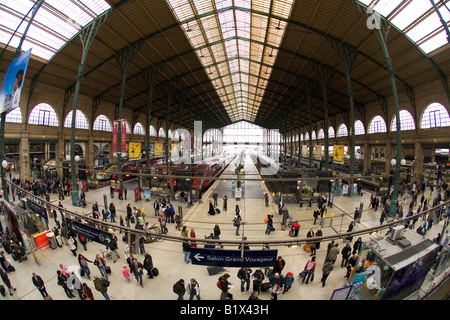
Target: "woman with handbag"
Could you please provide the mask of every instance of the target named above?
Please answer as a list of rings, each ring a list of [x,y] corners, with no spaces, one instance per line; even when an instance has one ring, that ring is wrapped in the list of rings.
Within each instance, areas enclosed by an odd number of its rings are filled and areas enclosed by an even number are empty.
[[[57,284],[63,288],[66,294],[69,298],[74,298],[75,296],[72,292],[67,286],[67,279],[69,279],[65,276],[63,274],[61,270],[57,270]]]
[[[108,280],[108,278],[106,270],[106,264],[103,258],[101,258],[99,254],[97,254],[95,259],[94,264],[95,265],[97,266],[102,276],[107,280]]]

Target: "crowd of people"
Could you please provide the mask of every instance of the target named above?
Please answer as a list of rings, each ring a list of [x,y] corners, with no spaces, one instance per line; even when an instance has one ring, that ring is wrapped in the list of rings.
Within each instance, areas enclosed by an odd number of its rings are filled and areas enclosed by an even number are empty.
[[[53,209],[50,215],[58,222],[53,230],[60,244],[68,246],[73,256],[77,258],[81,272],[69,272],[62,264],[57,271],[57,282],[71,300],[77,292],[80,299],[94,299],[93,290],[98,291],[105,299],[109,301],[108,290],[111,281],[108,276],[110,268],[108,264],[112,259],[114,263],[120,259],[117,237],[112,233],[113,242],[106,256],[98,254],[90,259],[79,252],[79,243],[87,253],[89,240],[79,235],[69,233],[63,214],[60,210],[61,222],[58,218],[58,211]],[[329,242],[323,263],[317,262],[317,254],[322,242],[314,241],[314,237],[321,237],[327,210],[326,201],[322,201],[313,212],[314,226],[319,219],[320,224],[315,233],[312,227],[305,235],[312,240],[306,244],[306,252],[310,253],[310,257],[298,275],[298,282],[304,285],[314,281],[314,275],[321,266],[321,283],[323,288],[334,267],[340,253],[341,256],[340,268],[347,268],[345,278],[349,279],[351,271],[357,261],[362,241],[360,237],[351,245],[353,238],[347,237],[342,248],[333,241]],[[259,300],[261,292],[269,290],[271,299],[276,300],[279,294],[286,294],[295,282],[294,271],[285,272],[285,261],[280,256],[273,268],[257,269],[253,272],[251,268],[243,267],[237,271],[236,276],[240,282],[241,293],[250,292],[249,300]],[[435,187],[427,187],[419,182],[406,189],[403,201],[399,201],[396,213],[397,218],[403,218],[403,208],[408,207],[408,215],[424,211],[449,199],[450,190],[446,181]],[[161,232],[166,234],[168,224],[173,224],[185,239],[181,244],[185,262],[189,264],[191,248],[198,246],[194,229],[182,224],[180,216],[176,214],[172,203],[166,197],[161,197],[153,202],[154,215],[160,224]],[[158,275],[158,270],[153,266],[152,256],[145,250],[146,236],[136,240],[139,244],[139,253],[145,256],[141,263],[131,251],[129,234],[124,234],[124,262],[121,275],[129,282],[133,276],[139,286],[144,287],[143,277],[152,278]],[[144,208],[133,207],[128,203],[125,217],[119,216],[112,201],[108,208],[100,209],[96,201],[92,206],[92,216],[96,219],[142,230],[149,228],[149,223],[146,219]],[[21,181],[15,177],[12,182],[37,196],[47,197],[48,193],[57,193],[59,201],[70,194],[70,182],[60,183],[58,179],[46,180],[39,182]],[[173,291],[181,301],[186,294],[191,299],[200,300],[202,291],[200,283],[193,277],[187,284],[180,278],[173,286]],[[26,257],[23,245],[12,232],[2,230],[3,248],[20,263]],[[373,193],[369,205],[374,212],[381,209],[380,220],[381,225],[390,211],[390,194],[382,193]],[[15,290],[8,278],[8,273],[14,272],[14,267],[2,250],[0,256],[1,267],[0,274],[5,285],[12,296]],[[223,273],[216,283],[222,300],[234,299],[229,289],[233,288],[229,273]],[[205,248],[223,248],[220,242],[221,230],[217,222],[209,236],[204,237],[212,241],[205,243]],[[33,273],[31,280],[44,299],[51,299],[39,274]],[[240,208],[236,205],[233,222],[238,236],[241,221]],[[422,226],[423,232],[431,228],[434,220],[433,214],[429,213]],[[347,232],[352,231],[360,217],[359,208],[355,208],[353,220],[349,225]],[[273,231],[273,215],[269,214],[266,218],[266,235]],[[438,219],[449,214],[447,207],[433,213],[438,215]],[[218,204],[217,193],[212,193],[213,202],[209,205],[216,209]],[[299,236],[299,226],[291,230],[292,236]],[[100,275],[92,274],[90,265],[97,267]],[[224,196],[222,210],[227,211],[227,200]],[[417,220],[410,220],[407,225],[413,228]],[[292,220],[288,212],[288,225],[293,226]],[[266,193],[264,200],[267,208],[269,200]],[[21,196],[19,188],[15,193],[17,197]],[[278,212],[283,212],[283,207],[280,203]],[[82,281],[84,276],[93,283]],[[428,197],[425,191],[429,188],[431,192]],[[434,189],[438,191],[431,199]],[[58,206],[63,207],[60,201]],[[81,197],[85,200],[83,192]]]

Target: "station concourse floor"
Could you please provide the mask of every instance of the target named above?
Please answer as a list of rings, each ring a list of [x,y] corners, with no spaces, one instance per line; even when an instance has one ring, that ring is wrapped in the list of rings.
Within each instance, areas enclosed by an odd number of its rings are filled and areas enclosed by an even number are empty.
[[[272,201],[271,193],[267,189],[264,182],[256,181],[248,181],[245,186],[244,197],[238,201],[231,196],[231,181],[216,180],[204,195],[202,204],[196,203],[190,208],[175,201],[173,206],[183,205],[183,223],[189,230],[194,229],[197,238],[202,238],[213,232],[214,225],[218,223],[221,229],[221,239],[229,239],[238,240],[245,236],[250,240],[289,239],[288,229],[280,230],[281,217],[277,211],[277,205],[271,201],[267,209],[264,204],[264,193],[268,193]],[[192,277],[200,283],[202,300],[218,300],[221,295],[216,283],[220,274],[210,276],[207,271],[207,267],[185,263],[181,243],[173,241],[162,241],[146,244],[145,249],[152,257],[154,266],[160,270],[160,275],[149,280],[144,273],[142,289],[132,275],[129,282],[122,275],[121,270],[126,258],[123,252],[124,244],[121,234],[117,233],[120,257],[116,263],[108,261],[112,271],[109,277],[111,283],[107,293],[112,300],[176,300],[177,296],[172,291],[173,283],[184,278],[186,285]],[[36,264],[32,255],[28,255],[28,260],[18,263],[7,253],[17,270],[9,274],[12,285],[17,289],[12,296],[0,297],[0,300],[44,300],[32,283],[31,279],[33,271],[41,276],[45,283],[49,295],[55,300],[69,300],[61,287],[57,286],[57,271],[60,264],[79,267],[77,257],[73,256],[67,245],[56,249],[46,248],[36,252],[40,265]],[[301,283],[297,277],[311,256],[300,247],[273,246],[287,263],[282,273],[293,272],[295,279],[292,287],[287,293],[278,295],[278,300],[329,300],[334,289],[345,286],[346,267],[341,268],[340,254],[324,288],[321,283],[322,269],[328,242],[323,242],[317,252],[317,263],[314,281],[306,285]],[[380,209],[376,212],[368,208],[371,193],[363,191],[363,196],[355,197],[335,197],[333,207],[328,209],[328,216],[333,211],[335,218],[330,228],[328,217],[322,230],[324,235],[345,232],[352,221],[354,209],[364,202],[363,216],[355,229],[379,225]],[[81,213],[89,213],[93,202],[98,201],[101,210],[103,206],[103,194],[107,195],[108,203],[113,202],[116,207],[118,224],[120,214],[125,217],[127,204],[145,209],[145,219],[152,225],[160,226],[154,214],[153,201],[134,201],[134,187],[137,181],[128,181],[124,183],[128,190],[128,200],[118,200],[117,192],[112,200],[109,195],[109,187],[86,191],[87,208],[72,207],[70,196],[62,202],[64,208]],[[310,227],[315,232],[319,226],[319,221],[313,226],[313,216],[314,204],[310,208],[296,204],[285,204],[294,220],[298,220],[301,226],[299,237],[305,237]],[[235,285],[230,291],[233,295],[234,300],[248,300],[251,292],[240,293],[240,281],[237,277],[238,268],[226,268],[225,272],[231,275],[229,281]],[[218,206],[222,211],[222,198],[225,193],[228,198],[228,210],[212,216],[207,214],[209,203],[215,190],[219,193]],[[88,242],[86,252],[79,243],[77,254],[81,253],[92,261],[104,246],[94,242]],[[242,219],[246,223],[240,227],[240,235],[236,237],[233,222],[236,203],[240,206]],[[274,214],[275,231],[266,236],[264,219],[267,214]],[[257,174],[256,169],[249,155],[246,155],[244,167],[246,174]],[[83,276],[80,281],[86,282],[93,292],[95,300],[104,300],[103,296],[96,291],[92,281]],[[433,238],[442,228],[442,222],[428,231],[426,237]],[[229,177],[234,173],[233,160],[222,175]],[[169,234],[180,235],[174,224],[168,224]],[[89,264],[91,275],[101,275],[96,266]],[[260,294],[260,300],[270,300],[270,290]],[[58,195],[50,194],[52,203],[58,205]],[[143,263],[144,256],[138,253],[133,256]],[[341,250],[344,245],[343,241],[337,241]],[[54,219],[49,219],[51,229],[54,225]],[[364,235],[361,240],[367,240],[369,235]],[[77,293],[73,300],[80,300]],[[263,249],[250,246],[250,249]],[[185,295],[184,299],[188,300],[189,296]],[[357,237],[353,238],[352,246]]]

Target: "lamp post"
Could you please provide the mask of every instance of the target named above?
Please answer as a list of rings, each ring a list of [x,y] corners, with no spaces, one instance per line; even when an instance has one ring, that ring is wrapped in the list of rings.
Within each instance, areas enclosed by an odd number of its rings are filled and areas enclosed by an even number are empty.
[[[9,188],[7,185],[5,177],[5,173],[6,169],[8,166],[8,162],[7,160],[3,160],[1,164],[2,164],[2,171],[3,173],[1,179],[2,177],[2,182],[3,198],[9,201]]]
[[[80,156],[78,155],[74,156],[73,161],[71,161],[72,157],[69,153],[66,157],[66,160],[71,163],[72,166],[70,176],[71,174],[72,188],[72,202],[73,206],[78,206],[79,198],[79,194],[77,182],[78,180],[77,176],[78,170],[77,171],[78,163],[80,160]]]

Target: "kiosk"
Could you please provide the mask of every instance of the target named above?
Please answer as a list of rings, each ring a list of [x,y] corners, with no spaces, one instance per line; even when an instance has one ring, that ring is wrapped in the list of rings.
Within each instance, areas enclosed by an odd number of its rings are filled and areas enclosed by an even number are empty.
[[[401,300],[406,298],[419,290],[426,277],[428,272],[433,266],[439,251],[439,247],[436,243],[429,239],[425,239],[420,235],[414,231],[401,225],[399,225],[391,229],[391,233],[385,236],[371,237],[370,240],[362,244],[357,263],[353,269],[349,279],[349,285],[352,286],[348,293],[347,300],[372,300],[376,299],[391,300]]]

